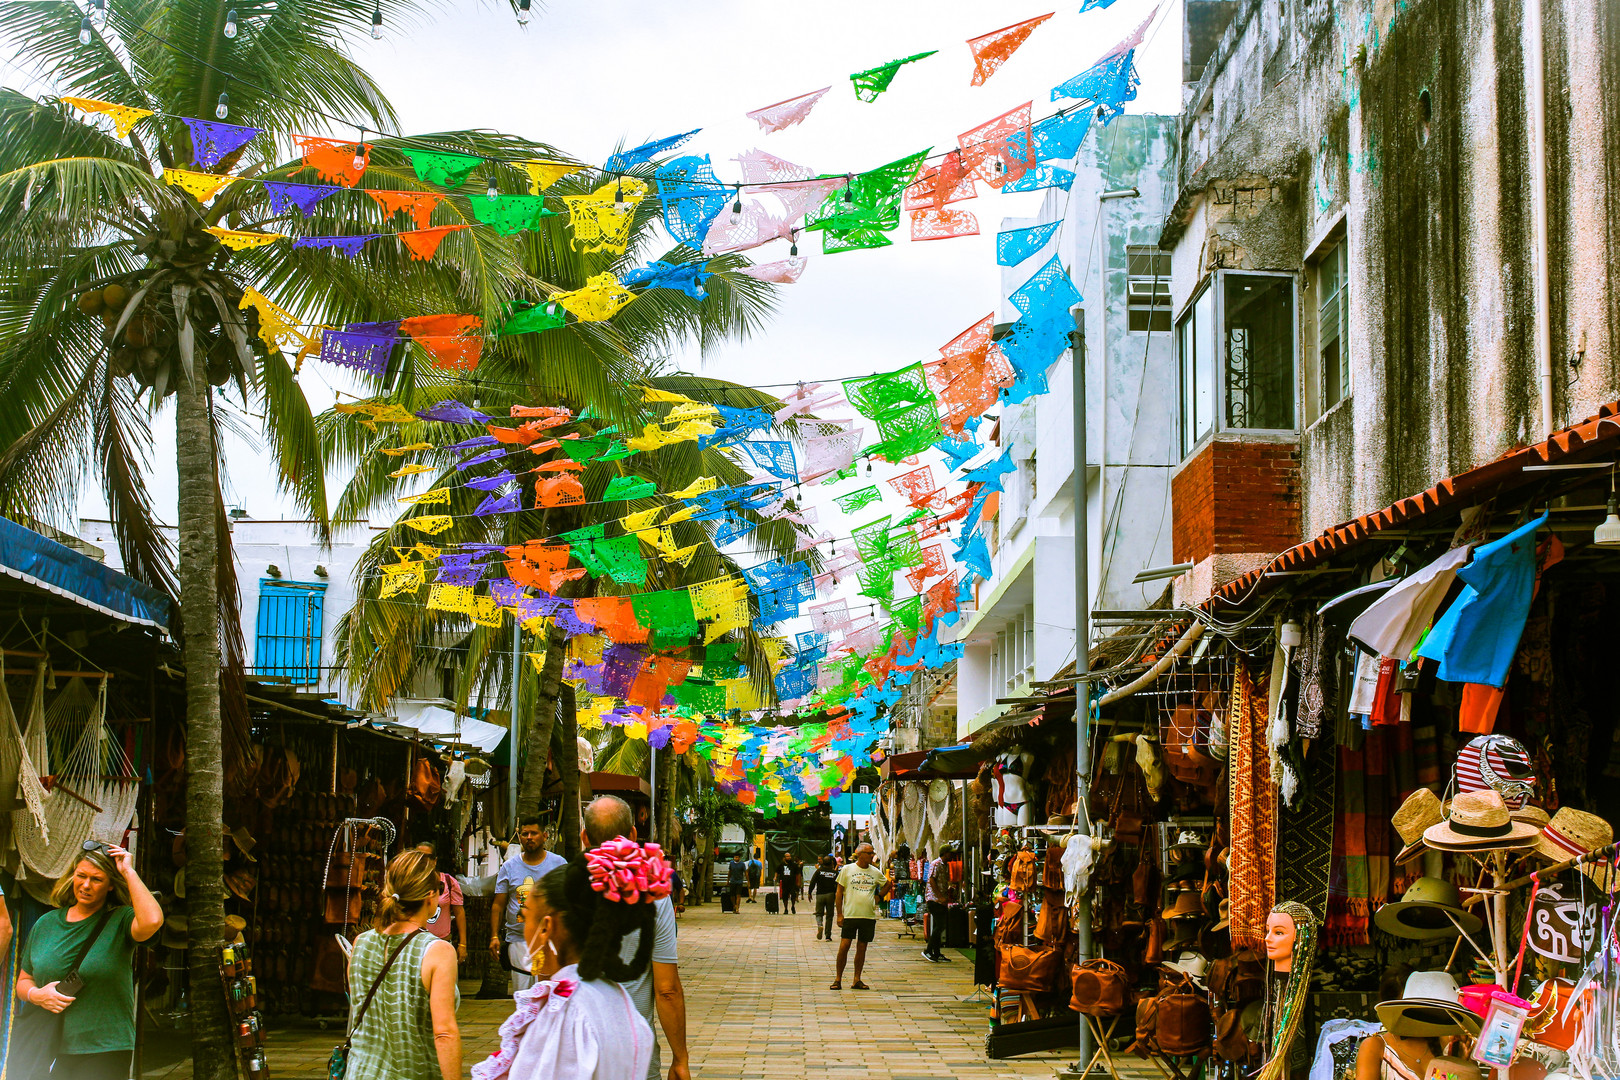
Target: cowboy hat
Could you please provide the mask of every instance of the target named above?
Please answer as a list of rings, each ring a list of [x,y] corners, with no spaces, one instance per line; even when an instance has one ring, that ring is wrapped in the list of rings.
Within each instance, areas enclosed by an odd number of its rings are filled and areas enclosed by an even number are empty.
[[[240,826],[227,832],[226,837],[232,841],[240,852],[250,861],[257,862],[257,857],[251,853],[256,845],[256,841],[247,828]]]
[[[251,901],[253,892],[257,882],[257,873],[249,869],[245,868],[238,870],[234,870],[224,876],[224,883],[229,893],[243,900]]]
[[[1525,848],[1532,846],[1540,831],[1530,824],[1513,820],[1501,796],[1491,789],[1459,793],[1450,803],[1447,820],[1426,829],[1423,835],[1425,844],[1436,849],[1462,852]]]
[[[1161,912],[1161,917],[1167,920],[1172,920],[1198,918],[1204,915],[1203,905],[1200,893],[1194,890],[1186,890],[1178,893],[1170,904]]]
[[[1516,821],[1526,822],[1535,826],[1539,829],[1545,827],[1550,821],[1549,815],[1545,809],[1531,804],[1527,804],[1521,808],[1510,812],[1511,817]]]
[[[1483,1018],[1462,1006],[1457,982],[1449,973],[1444,971],[1414,972],[1408,976],[1401,998],[1378,1003],[1374,1008],[1379,1021],[1390,1034],[1405,1037],[1426,1037],[1462,1034],[1478,1036]]]
[[[1416,940],[1456,937],[1460,930],[1472,934],[1482,927],[1481,919],[1462,908],[1457,888],[1451,881],[1423,876],[1410,885],[1400,900],[1384,904],[1374,913],[1374,923],[1380,929],[1397,937]]]
[[[1440,800],[1431,789],[1425,787],[1418,789],[1410,794],[1392,817],[1392,823],[1405,845],[1395,859],[1397,865],[1406,862],[1424,850],[1423,837],[1425,829],[1444,821],[1444,814]]]
[[[1175,961],[1166,961],[1161,964],[1162,968],[1190,976],[1197,984],[1202,985],[1207,968],[1208,962],[1204,956],[1198,953],[1190,951],[1184,951],[1178,955]]]
[[[162,929],[161,942],[165,948],[183,950],[189,947],[189,925],[186,915],[177,914],[166,916]]]
[[[1613,842],[1613,829],[1607,821],[1595,815],[1568,807],[1562,807],[1543,828],[1535,843],[1534,852],[1537,856],[1550,862],[1559,862],[1603,848]],[[1601,884],[1602,864],[1585,862],[1579,869]]]
[[[1204,850],[1209,847],[1209,842],[1207,837],[1196,830],[1190,829],[1182,829],[1177,832],[1175,841],[1170,845],[1170,850]]]
[[[1218,906],[1219,917],[1216,922],[1212,925],[1211,930],[1216,931],[1227,930],[1230,926],[1230,899],[1222,899]]]

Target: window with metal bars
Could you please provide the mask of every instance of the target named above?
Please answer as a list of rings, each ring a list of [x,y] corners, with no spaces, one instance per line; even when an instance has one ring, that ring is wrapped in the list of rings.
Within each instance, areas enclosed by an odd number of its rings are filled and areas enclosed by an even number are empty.
[[[256,617],[255,674],[286,679],[294,685],[315,685],[321,682],[324,584],[261,579]]]

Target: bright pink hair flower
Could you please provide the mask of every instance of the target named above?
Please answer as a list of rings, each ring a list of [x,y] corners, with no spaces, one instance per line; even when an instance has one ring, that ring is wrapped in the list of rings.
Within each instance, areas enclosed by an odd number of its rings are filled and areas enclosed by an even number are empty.
[[[671,890],[671,868],[665,860],[660,845],[653,843],[640,845],[625,837],[617,837],[584,854],[592,886],[609,900],[626,903],[649,902],[668,896]]]

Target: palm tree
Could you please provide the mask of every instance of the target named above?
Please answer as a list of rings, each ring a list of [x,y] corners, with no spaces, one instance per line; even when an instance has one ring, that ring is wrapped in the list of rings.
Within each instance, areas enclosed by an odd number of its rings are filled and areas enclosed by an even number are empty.
[[[188,763],[186,815],[194,1072],[207,1079],[233,1075],[233,1051],[216,964],[224,935],[221,839],[225,785],[243,779],[248,743],[238,602],[219,478],[219,428],[257,410],[284,491],[324,530],[330,517],[316,425],[279,339],[242,300],[250,287],[307,324],[383,319],[411,313],[475,312],[493,320],[513,296],[533,289],[514,241],[475,228],[450,237],[433,262],[411,262],[391,244],[377,244],[354,261],[284,243],[238,252],[224,246],[210,228],[258,229],[271,217],[260,183],[234,183],[207,204],[157,178],[160,168],[198,168],[199,155],[183,117],[209,117],[226,106],[231,121],[265,131],[206,170],[265,179],[292,178],[302,165],[287,161],[289,132],[326,132],[337,115],[372,132],[396,127],[395,114],[375,83],[343,51],[341,35],[369,22],[372,0],[115,0],[100,29],[66,0],[18,0],[0,7],[0,35],[24,44],[23,57],[52,75],[55,92],[150,111],[123,139],[61,101],[0,89],[0,392],[0,508],[66,518],[76,514],[81,475],[93,471],[106,497],[127,571],[176,595],[184,621]],[[175,397],[178,541],[176,568],[145,488],[154,421],[169,394]],[[312,235],[382,231],[382,212],[371,200],[352,195],[326,200],[306,227]],[[496,158],[552,155],[548,147],[477,133],[446,133],[430,143]],[[374,146],[367,187],[421,188],[391,140],[365,140]],[[417,7],[409,0],[382,0],[381,9],[393,24]],[[446,220],[473,220],[466,199],[447,200]],[[515,189],[523,180],[492,164],[501,184]]]

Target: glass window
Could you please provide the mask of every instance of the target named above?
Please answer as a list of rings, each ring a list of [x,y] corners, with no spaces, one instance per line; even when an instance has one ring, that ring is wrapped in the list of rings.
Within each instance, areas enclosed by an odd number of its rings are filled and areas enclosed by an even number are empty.
[[[1147,246],[1128,246],[1126,250],[1127,266],[1127,300],[1128,332],[1168,332],[1171,328],[1170,293],[1171,254]]]
[[[1327,411],[1348,396],[1350,391],[1347,272],[1347,244],[1340,243],[1327,252],[1318,265],[1317,351],[1321,390],[1322,412]]]
[[[1295,332],[1292,277],[1233,273],[1222,274],[1225,358],[1223,427],[1238,429],[1289,430],[1295,429]]]
[[[1206,286],[1190,306],[1177,328],[1178,353],[1180,366],[1182,450],[1184,457],[1211,430],[1214,419],[1214,367],[1215,289]]]

